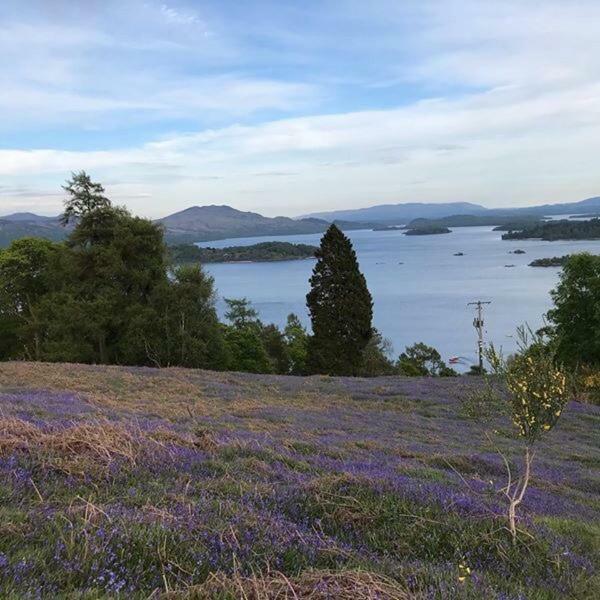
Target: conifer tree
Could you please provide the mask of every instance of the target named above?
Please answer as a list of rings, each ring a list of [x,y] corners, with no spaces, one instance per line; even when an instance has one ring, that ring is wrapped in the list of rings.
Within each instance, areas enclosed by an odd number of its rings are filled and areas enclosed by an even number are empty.
[[[331,225],[323,237],[317,255],[318,260],[315,266],[310,280],[311,290],[307,296],[307,303],[311,317],[313,334],[309,340],[308,369],[313,372],[334,375],[357,375],[361,369],[364,351],[373,334],[372,323],[372,298],[367,287],[366,281],[360,270],[351,242],[335,225]]]

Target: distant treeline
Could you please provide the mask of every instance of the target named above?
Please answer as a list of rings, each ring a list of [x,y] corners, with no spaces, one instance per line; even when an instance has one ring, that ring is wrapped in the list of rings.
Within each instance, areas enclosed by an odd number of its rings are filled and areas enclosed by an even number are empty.
[[[314,257],[318,247],[304,244],[295,244],[287,242],[264,242],[247,246],[234,246],[222,248],[200,247],[193,245],[178,245],[169,247],[169,255],[173,264],[237,262],[260,262],[294,260]]]
[[[461,227],[484,226],[496,226],[494,230],[499,230],[520,229],[533,224],[541,222],[540,217],[526,215],[518,217],[513,215],[511,216],[486,215],[454,215],[437,219],[418,218],[413,220],[408,224],[408,228],[413,229],[418,229],[436,227]]]
[[[414,229],[408,229],[405,233],[405,235],[410,236],[421,236],[428,235],[447,234],[451,233],[451,230],[445,227],[433,226],[428,227],[421,227]]]
[[[551,221],[529,226],[517,231],[510,231],[502,236],[503,240],[541,239],[546,241],[567,240],[589,240],[600,239],[600,219],[596,218],[585,221],[573,221],[569,220]]]

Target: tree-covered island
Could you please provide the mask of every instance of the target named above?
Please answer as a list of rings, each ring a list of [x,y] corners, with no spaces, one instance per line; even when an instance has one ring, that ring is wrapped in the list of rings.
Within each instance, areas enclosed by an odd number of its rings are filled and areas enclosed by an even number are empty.
[[[502,236],[502,240],[541,239],[546,241],[567,240],[589,240],[600,239],[600,218],[596,218],[585,221],[573,221],[565,220],[545,222],[513,231],[510,231]]]
[[[234,246],[222,248],[202,247],[191,244],[187,244],[170,246],[168,250],[171,261],[175,264],[239,262],[262,262],[296,260],[311,258],[315,258],[316,247],[304,244],[296,244],[285,242],[264,242],[247,246]]]
[[[421,227],[413,229],[408,229],[405,233],[405,235],[410,236],[439,235],[437,234],[447,234],[451,233],[451,230],[445,227],[435,226],[429,227]]]

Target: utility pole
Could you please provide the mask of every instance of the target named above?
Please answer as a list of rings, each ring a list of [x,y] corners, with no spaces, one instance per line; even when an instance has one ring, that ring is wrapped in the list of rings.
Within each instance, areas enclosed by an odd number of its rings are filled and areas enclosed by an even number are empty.
[[[476,315],[474,319],[473,324],[478,334],[478,347],[479,369],[479,373],[483,374],[483,352],[484,346],[483,331],[484,327],[483,312],[483,305],[488,305],[492,302],[479,300],[477,301],[468,303],[467,306],[476,306]]]

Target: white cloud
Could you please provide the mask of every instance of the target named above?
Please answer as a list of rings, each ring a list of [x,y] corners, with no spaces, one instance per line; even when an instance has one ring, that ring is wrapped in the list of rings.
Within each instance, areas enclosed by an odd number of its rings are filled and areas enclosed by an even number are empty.
[[[0,28],[0,52],[9,59],[0,67],[2,130],[59,124],[65,128],[118,128],[135,123],[149,127],[144,143],[113,150],[68,151],[55,149],[0,149],[0,177],[8,185],[52,193],[72,169],[84,168],[107,184],[115,199],[144,214],[158,215],[195,203],[221,202],[274,214],[299,214],[315,209],[368,205],[378,202],[468,200],[500,205],[576,199],[600,193],[600,179],[594,159],[600,150],[600,4],[595,0],[422,0],[409,2],[342,0],[323,3],[317,14],[308,4],[264,1],[248,6],[204,3],[201,15],[185,3],[136,2],[117,14],[114,3],[96,17],[99,27],[86,27],[85,23],[10,24]],[[171,132],[158,126],[170,119],[185,119],[191,133]],[[27,201],[1,192],[1,205]],[[34,197],[27,208],[36,209]]]

